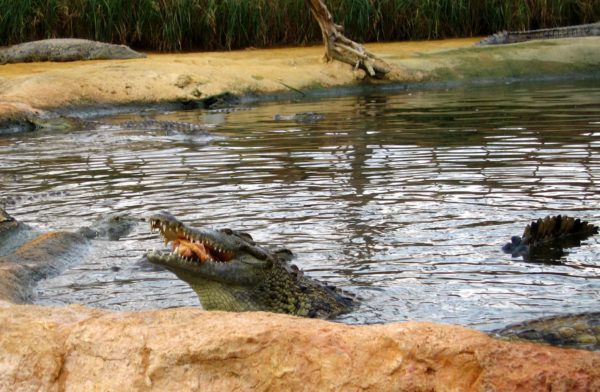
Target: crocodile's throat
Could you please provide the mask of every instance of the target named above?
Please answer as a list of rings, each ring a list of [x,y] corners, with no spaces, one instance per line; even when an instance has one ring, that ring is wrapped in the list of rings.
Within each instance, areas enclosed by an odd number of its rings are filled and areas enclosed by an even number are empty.
[[[151,230],[157,230],[166,245],[170,243],[172,247],[172,256],[177,256],[184,259],[189,262],[196,262],[200,263],[211,262],[229,262],[234,258],[235,252],[227,250],[212,242],[197,232],[182,225],[162,221],[158,219],[151,219],[150,224]]]

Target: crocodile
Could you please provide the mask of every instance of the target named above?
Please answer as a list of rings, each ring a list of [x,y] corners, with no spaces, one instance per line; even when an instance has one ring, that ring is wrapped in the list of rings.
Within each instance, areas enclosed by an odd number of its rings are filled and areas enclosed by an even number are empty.
[[[31,303],[35,297],[33,288],[37,281],[57,275],[65,268],[80,261],[88,252],[91,240],[116,240],[128,234],[137,223],[137,219],[123,215],[113,214],[99,220],[88,227],[84,227],[74,232],[60,231],[41,232],[24,223],[18,221],[8,214],[4,209],[0,208],[0,298],[16,303]]]
[[[274,121],[293,121],[299,123],[315,123],[324,119],[326,117],[320,113],[312,112],[300,112],[302,113],[297,113],[289,115],[277,114],[274,115],[273,118]]]
[[[55,38],[49,39],[27,42],[0,49],[0,65],[14,63],[48,61],[63,62],[68,61],[91,60],[120,59],[128,59],[143,58],[147,55],[135,51],[124,45],[118,45],[83,39],[67,38]]]
[[[528,41],[531,40],[550,39],[569,38],[593,36],[600,36],[600,22],[595,23],[553,28],[531,30],[519,31],[502,31],[489,36],[476,43],[476,45],[487,45],[508,44]]]
[[[41,129],[45,128],[65,130],[74,129],[80,129],[104,126],[117,126],[123,129],[135,129],[171,131],[183,133],[192,133],[202,135],[208,135],[207,126],[189,122],[162,120],[125,121],[117,123],[107,123],[100,121],[64,116],[49,111],[43,112],[41,111],[33,115],[28,115],[27,119],[34,129]]]
[[[111,123],[68,116],[64,116],[50,111],[36,110],[32,112],[25,113],[19,118],[4,122],[0,121],[0,135],[9,135],[20,132],[26,131],[47,130],[66,131],[76,129],[86,129],[102,127],[117,127],[121,129],[138,129],[150,131],[164,131],[168,133],[184,134],[205,137],[210,135],[208,125],[189,122],[164,120],[156,120],[124,121],[115,123]]]
[[[158,230],[165,243],[171,243],[174,252],[151,251],[146,253],[146,257],[151,263],[162,265],[190,285],[197,294],[204,309],[211,310],[248,311],[266,311],[318,318],[331,318],[351,310],[354,304],[353,298],[336,287],[324,284],[308,277],[294,265],[287,262],[291,259],[291,251],[284,249],[269,250],[258,245],[249,234],[229,229],[214,230],[206,228],[193,228],[185,224],[166,211],[149,217],[151,229]]]
[[[151,231],[157,231],[166,245],[170,244],[172,251],[147,251],[146,258],[151,263],[162,266],[191,286],[198,296],[201,304],[206,310],[243,311],[268,311],[308,317],[331,318],[353,310],[357,305],[355,298],[341,290],[307,277],[296,266],[288,263],[292,256],[290,251],[285,249],[268,249],[257,244],[248,233],[225,229],[216,230],[192,227],[182,222],[166,211],[152,215],[149,219]],[[563,315],[529,321],[489,332],[491,335],[513,340],[533,340],[562,346],[600,350],[600,314],[592,312],[573,315]],[[593,225],[566,217],[551,217],[541,221],[537,226],[540,233],[551,226],[550,222],[562,222],[563,232],[577,237],[582,230],[586,233],[597,232]],[[532,240],[531,233],[537,230],[530,227],[520,241],[530,246],[520,248],[520,253],[540,248],[556,237],[540,235],[538,239]]]
[[[514,324],[492,331],[491,334],[504,340],[523,341],[531,341],[565,347],[600,351],[600,312],[587,312],[589,313],[570,314],[546,317]]]

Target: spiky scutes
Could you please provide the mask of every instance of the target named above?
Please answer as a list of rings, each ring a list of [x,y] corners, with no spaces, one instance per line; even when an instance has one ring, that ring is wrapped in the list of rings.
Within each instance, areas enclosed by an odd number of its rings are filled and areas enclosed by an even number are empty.
[[[532,222],[526,227],[522,236],[513,236],[510,243],[505,244],[502,248],[504,252],[512,254],[514,256],[522,256],[530,261],[537,259],[541,260],[544,259],[548,261],[558,259],[564,255],[564,248],[579,246],[581,241],[593,235],[598,233],[598,227],[585,221],[564,215],[558,215],[554,216],[549,216]]]
[[[524,231],[523,238],[527,239],[527,243],[531,245],[536,245],[542,243],[549,242],[568,237],[577,237],[584,238],[598,233],[598,227],[585,221],[581,221],[580,219],[567,216],[558,215],[556,216],[548,216],[543,219],[538,219],[527,226]]]

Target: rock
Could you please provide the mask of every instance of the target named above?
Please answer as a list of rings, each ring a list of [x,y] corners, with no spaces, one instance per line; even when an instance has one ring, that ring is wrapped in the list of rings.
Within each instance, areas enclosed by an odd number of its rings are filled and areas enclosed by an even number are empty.
[[[363,326],[354,326],[275,314],[210,312],[189,308],[123,313],[74,306],[51,308],[28,305],[0,304],[0,390],[212,390],[408,390],[412,391],[449,390],[550,390],[581,391],[600,390],[600,353],[563,349],[528,343],[517,343],[495,340],[482,333],[455,326],[413,322]]]

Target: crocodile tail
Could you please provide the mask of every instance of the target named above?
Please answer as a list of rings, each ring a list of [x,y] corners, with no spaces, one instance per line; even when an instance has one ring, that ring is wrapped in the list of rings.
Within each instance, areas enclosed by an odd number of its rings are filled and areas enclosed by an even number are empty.
[[[580,219],[567,216],[558,215],[556,216],[550,216],[534,221],[525,228],[523,236],[527,243],[533,246],[545,243],[551,243],[560,240],[570,238],[581,240],[585,239],[598,232],[598,227]]]

